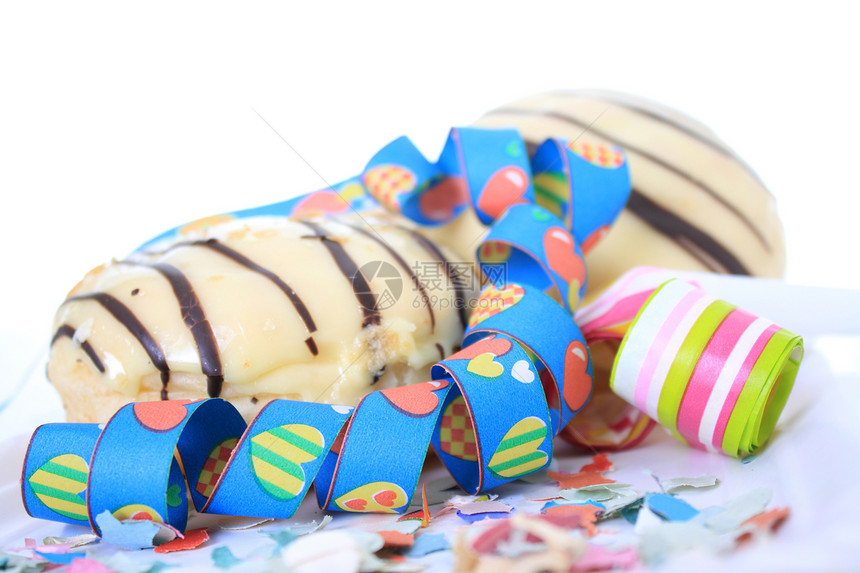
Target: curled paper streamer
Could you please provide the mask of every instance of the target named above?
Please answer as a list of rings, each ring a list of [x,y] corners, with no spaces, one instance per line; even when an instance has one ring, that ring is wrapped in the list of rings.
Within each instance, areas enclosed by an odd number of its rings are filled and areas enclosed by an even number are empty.
[[[291,517],[313,482],[320,506],[330,511],[395,512],[407,509],[430,443],[462,488],[471,493],[487,490],[544,468],[552,457],[552,440],[589,398],[593,373],[584,339],[570,315],[586,285],[579,242],[561,220],[532,202],[532,188],[524,145],[515,131],[501,130],[454,129],[438,163],[430,164],[404,139],[397,140],[372,159],[364,173],[332,190],[320,191],[283,203],[200,220],[157,237],[148,246],[196,233],[215,222],[259,215],[295,215],[363,208],[380,203],[430,225],[455,216],[469,200],[481,220],[488,224],[502,217],[490,241],[507,244],[507,270],[504,276],[491,276],[473,312],[462,350],[435,365],[429,382],[371,392],[355,408],[281,400],[270,401],[247,427],[233,407],[223,400],[143,402],[122,407],[103,428],[93,424],[46,424],[35,431],[25,461],[21,483],[25,507],[32,516],[98,528],[94,518],[106,509],[119,518],[148,518],[184,530],[187,515],[186,482],[197,511],[261,517]],[[576,190],[606,195],[591,218],[573,194],[574,169],[565,168],[569,199],[560,199],[567,213],[577,210],[589,237],[612,222],[625,203],[630,183],[624,164],[603,165],[583,159],[576,172],[592,173],[593,185],[606,173],[610,186]],[[482,269],[492,263],[482,256]]]
[[[561,431],[561,435],[564,439],[582,448],[615,451],[632,447],[645,439],[657,423],[643,411],[622,399],[610,389],[609,382],[611,370],[621,342],[640,309],[660,285],[676,276],[675,271],[646,267],[637,267],[624,274],[591,302],[576,310],[574,317],[580,327],[589,347],[595,372],[594,386],[591,399],[577,418]]]
[[[668,429],[678,439],[696,447],[737,457],[750,455],[769,438],[791,390],[803,353],[802,338],[773,323],[711,296],[695,286],[674,278],[658,287],[641,308],[623,339],[613,367],[610,383],[613,391]]]
[[[571,318],[556,302],[533,287],[512,283],[485,289],[478,307],[493,305],[492,330],[472,331],[469,345],[435,366],[433,381],[369,393],[355,408],[282,400],[271,401],[247,427],[235,408],[223,399],[134,403],[121,408],[101,431],[97,424],[47,424],[35,430],[21,476],[24,503],[31,516],[90,526],[98,532],[95,516],[107,509],[118,518],[147,518],[184,530],[187,515],[186,480],[197,511],[261,517],[290,517],[314,482],[320,506],[330,511],[397,512],[407,509],[431,441],[458,484],[471,494],[490,489],[546,467],[552,456],[552,439],[590,394],[591,378],[587,354],[580,354],[574,369],[564,351],[573,345],[584,350],[583,338]],[[549,336],[540,331],[546,319],[561,326]],[[500,300],[498,292],[514,293]]]

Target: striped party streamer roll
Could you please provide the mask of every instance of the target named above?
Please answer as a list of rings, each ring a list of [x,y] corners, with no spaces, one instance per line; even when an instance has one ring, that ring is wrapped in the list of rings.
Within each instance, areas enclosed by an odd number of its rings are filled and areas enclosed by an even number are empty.
[[[652,267],[636,267],[626,273],[586,305],[576,310],[574,317],[584,336],[591,356],[594,370],[594,386],[591,399],[577,416],[563,430],[560,435],[569,442],[582,448],[615,451],[626,449],[636,445],[649,435],[656,423],[640,409],[622,399],[609,388],[609,377],[620,343],[640,309],[657,288],[666,281],[676,277],[676,271]]]
[[[688,282],[673,278],[657,288],[641,308],[624,336],[612,369],[610,384],[613,391],[665,427],[678,439],[695,447],[744,458],[766,442],[773,430],[793,385],[803,353],[801,337],[769,321],[712,296]]]

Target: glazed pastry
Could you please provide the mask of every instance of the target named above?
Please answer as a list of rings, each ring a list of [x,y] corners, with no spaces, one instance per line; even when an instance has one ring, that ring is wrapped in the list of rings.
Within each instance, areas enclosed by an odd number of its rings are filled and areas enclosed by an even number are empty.
[[[776,212],[774,199],[753,171],[724,143],[702,124],[665,106],[629,95],[607,91],[579,90],[538,95],[504,105],[479,119],[474,125],[485,127],[516,127],[532,147],[551,136],[577,140],[583,147],[593,143],[617,145],[625,151],[630,165],[632,190],[628,204],[606,237],[587,256],[590,292],[597,292],[634,266],[650,266],[766,277],[781,277],[784,271],[785,249],[782,226]],[[552,211],[552,206],[536,181],[536,201]]]
[[[235,405],[248,419],[270,399],[278,397],[354,406],[367,391],[428,380],[430,365],[455,351],[467,319],[465,304],[454,304],[474,295],[469,278],[449,263],[458,257],[426,238],[403,219],[387,215],[372,219],[367,215],[298,221],[280,217],[248,218],[214,225],[196,240],[181,239],[94,269],[73,289],[57,313],[47,373],[62,397],[69,421],[106,421],[121,405],[134,401],[223,397]]]

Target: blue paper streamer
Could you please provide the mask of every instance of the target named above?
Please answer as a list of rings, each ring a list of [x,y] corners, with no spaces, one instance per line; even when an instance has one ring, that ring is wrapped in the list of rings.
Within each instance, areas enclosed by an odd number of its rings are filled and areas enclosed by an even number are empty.
[[[22,472],[22,493],[26,510],[35,517],[98,527],[94,517],[106,511],[118,518],[148,518],[184,530],[187,514],[186,481],[196,510],[259,517],[289,517],[295,512],[313,482],[321,508],[334,511],[397,512],[408,507],[431,443],[461,488],[471,493],[485,491],[546,467],[552,456],[552,440],[589,398],[592,370],[584,339],[571,316],[587,284],[580,242],[592,242],[623,208],[630,187],[624,156],[594,157],[563,140],[549,140],[530,161],[520,135],[513,130],[453,129],[437,163],[428,162],[407,138],[399,138],[378,152],[360,175],[330,188],[276,204],[201,219],[158,236],[141,248],[153,248],[226,220],[264,215],[297,217],[358,211],[382,205],[425,225],[444,224],[471,206],[483,224],[494,224],[486,240],[496,258],[478,255],[484,269],[498,261],[498,245],[507,245],[507,274],[483,290],[464,337],[464,349],[433,366],[433,381],[369,393],[355,408],[281,400],[270,401],[247,427],[235,408],[222,399],[138,403],[125,406],[102,428],[91,424],[48,424],[35,431]],[[534,204],[536,191],[552,197],[555,214]]]

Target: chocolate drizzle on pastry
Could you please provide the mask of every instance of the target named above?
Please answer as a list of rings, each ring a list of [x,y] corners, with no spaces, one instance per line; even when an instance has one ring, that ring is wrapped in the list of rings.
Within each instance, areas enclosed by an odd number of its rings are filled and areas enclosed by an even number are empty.
[[[161,374],[162,387],[161,398],[167,400],[167,387],[169,380],[169,368],[163,350],[146,328],[129,308],[120,301],[111,295],[103,292],[92,293],[72,296],[66,299],[63,304],[75,301],[91,300],[97,302],[131,333],[144,349],[155,367]],[[55,341],[63,328],[61,326],[54,338]],[[103,368],[99,371],[104,372]]]
[[[212,237],[212,239],[176,242],[162,251],[143,252],[114,264],[150,269],[164,278],[172,291],[183,323],[193,338],[201,370],[207,381],[207,393],[211,398],[221,395],[225,379],[221,355],[214,328],[191,281],[181,268],[165,262],[159,257],[180,248],[203,249],[230,260],[243,268],[268,280],[283,293],[301,320],[307,332],[304,342],[313,356],[319,356],[319,349],[313,335],[319,330],[308,305],[288,283],[272,270],[263,266],[246,255]],[[318,240],[330,255],[333,262],[351,285],[363,315],[362,328],[381,323],[381,316],[377,304],[377,295],[372,292],[369,282],[337,236],[323,226],[330,224],[343,225],[381,246],[402,269],[407,272],[425,301],[430,320],[431,332],[435,332],[436,316],[430,304],[426,289],[402,255],[369,230],[344,221],[327,222],[295,221],[311,231],[313,235],[301,238]],[[84,301],[92,301],[100,305],[140,344],[154,367],[160,374],[162,385],[160,397],[164,400],[168,399],[168,389],[171,373],[164,349],[131,308],[108,292],[97,291],[69,296],[63,304]],[[92,344],[76,333],[80,327],[63,322],[54,335],[52,344],[64,337],[78,343],[97,371],[105,375],[107,367]],[[463,295],[462,289],[442,253],[431,241],[409,230],[411,236],[435,259],[443,263],[461,299]],[[376,384],[385,371],[384,367],[370,374],[370,384]],[[142,292],[136,287],[129,292],[133,298]],[[464,309],[460,308],[462,321]]]
[[[104,373],[105,369],[104,365],[89,342],[85,340],[80,342],[80,347],[90,359],[100,373]],[[58,339],[66,337],[73,340],[76,330],[75,328],[68,324],[63,324],[58,328],[51,341],[52,346]]]
[[[369,231],[361,227],[342,221],[337,221],[338,223],[348,227],[368,238],[384,248],[388,253],[406,273],[408,273],[414,285],[421,295],[421,299],[424,303],[429,315],[431,327],[431,333],[435,333],[435,314],[425,287],[409,265],[391,246],[379,237],[377,233]]]
[[[274,283],[288,298],[303,322],[309,334],[316,332],[317,328],[308,308],[292,287],[272,271],[261,266],[237,251],[219,242],[215,239],[210,239],[203,241],[198,241],[188,244],[206,247],[265,277]],[[314,356],[318,355],[318,349],[313,337],[309,336],[304,342]]]
[[[349,280],[361,308],[364,318],[361,328],[380,323],[381,317],[377,307],[376,295],[372,292],[369,284],[355,262],[339,242],[331,238],[328,232],[315,222],[309,221],[297,221],[310,229],[315,234],[311,238],[319,239],[329,252],[343,275]]]
[[[466,294],[462,284],[462,278],[458,276],[454,268],[441,251],[434,243],[415,230],[404,227],[397,227],[405,231],[443,266],[444,270],[455,290],[457,300],[456,303],[461,325],[465,328],[468,323],[468,311],[466,303]]]
[[[123,263],[149,267],[159,272],[169,283],[177,299],[183,321],[190,331],[194,339],[200,360],[202,372],[207,378],[207,392],[210,397],[216,397],[220,396],[224,379],[219,352],[214,332],[206,316],[199,299],[187,277],[180,270],[173,266],[165,263],[153,263],[130,261],[120,261]]]

